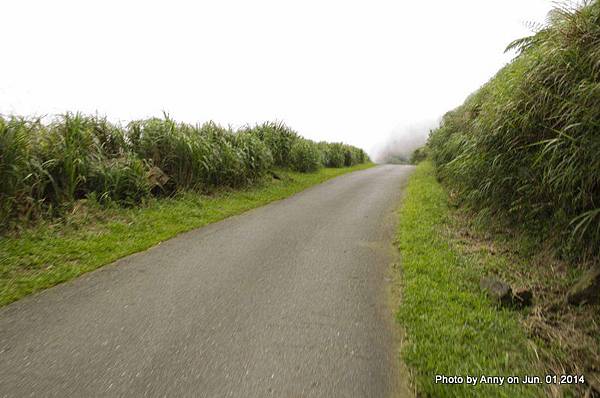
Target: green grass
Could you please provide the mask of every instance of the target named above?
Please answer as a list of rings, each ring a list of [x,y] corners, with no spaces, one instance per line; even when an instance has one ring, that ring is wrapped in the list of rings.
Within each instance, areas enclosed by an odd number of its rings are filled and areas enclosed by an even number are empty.
[[[444,397],[524,397],[545,395],[542,387],[521,385],[506,385],[502,386],[482,385],[476,386],[435,384],[435,375],[508,376],[541,375],[537,367],[525,333],[520,325],[516,314],[507,310],[500,310],[479,290],[479,280],[482,275],[477,266],[455,249],[446,232],[449,213],[447,193],[435,178],[432,164],[427,161],[420,164],[410,179],[400,214],[398,241],[402,263],[402,303],[397,315],[407,335],[402,351],[403,359],[412,371],[417,389],[422,396]]]
[[[600,259],[600,66],[600,0],[581,2],[558,2],[545,23],[533,36],[515,41],[508,47],[521,50],[514,60],[499,71],[493,78],[465,100],[461,106],[445,114],[439,127],[430,134],[427,147],[439,175],[460,201],[479,213],[506,219],[523,230],[539,234],[542,240],[553,239],[553,251],[574,263]]]
[[[185,231],[212,223],[273,201],[285,198],[311,186],[346,173],[371,167],[370,163],[347,168],[324,168],[309,174],[285,171],[277,171],[281,179],[266,181],[259,185],[240,190],[223,191],[211,196],[204,196],[188,193],[172,199],[153,199],[145,206],[127,209],[115,207],[107,209],[100,207],[84,207],[67,218],[54,225],[49,222],[13,235],[0,237],[0,305],[5,305],[27,295],[66,281],[133,253],[141,251]]]

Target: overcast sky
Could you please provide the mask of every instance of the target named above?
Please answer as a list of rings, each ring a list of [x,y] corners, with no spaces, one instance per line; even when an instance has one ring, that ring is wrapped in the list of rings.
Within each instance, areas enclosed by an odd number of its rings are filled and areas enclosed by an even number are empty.
[[[62,1],[2,0],[0,8],[3,17],[0,26],[3,59],[0,63],[0,114],[43,115],[70,110],[104,114],[113,120],[126,121],[160,114],[164,110],[178,120],[193,122],[214,121],[235,126],[267,120],[282,120],[307,137],[318,140],[344,141],[370,150],[393,135],[411,134],[409,126],[426,124],[460,103],[513,57],[502,52],[510,41],[529,34],[528,21],[542,22],[553,4],[549,0],[359,1],[342,0],[204,1]]]

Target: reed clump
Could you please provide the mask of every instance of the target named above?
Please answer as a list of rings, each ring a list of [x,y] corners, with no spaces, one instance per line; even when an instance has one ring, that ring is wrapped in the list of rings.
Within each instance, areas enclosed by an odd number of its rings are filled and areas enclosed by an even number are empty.
[[[60,216],[80,199],[93,200],[102,205],[132,206],[141,203],[149,197],[168,196],[184,191],[209,192],[219,188],[239,188],[259,182],[275,167],[310,172],[322,167],[336,167],[349,166],[370,161],[362,149],[343,145],[345,153],[352,153],[343,163],[328,162],[325,152],[342,144],[317,144],[302,137],[283,123],[267,123],[234,131],[212,122],[196,125],[176,122],[167,116],[131,122],[124,126],[112,123],[102,117],[69,113],[55,117],[49,124],[36,119],[13,116],[0,117],[0,228],[5,230],[11,224],[42,218]]]
[[[439,128],[431,132],[427,147],[428,152],[437,167],[438,176],[447,182],[460,200],[483,214],[506,219],[537,231],[544,237],[554,237],[560,254],[579,257],[600,255],[600,2],[593,1],[578,7],[561,6],[550,12],[547,24],[530,37],[515,41],[508,47],[519,51],[519,55],[486,84],[468,98],[463,105],[445,115]]]

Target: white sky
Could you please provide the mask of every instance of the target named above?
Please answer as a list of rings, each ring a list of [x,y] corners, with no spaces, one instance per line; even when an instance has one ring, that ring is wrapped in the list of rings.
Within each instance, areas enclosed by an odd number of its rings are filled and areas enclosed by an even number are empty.
[[[502,52],[511,40],[530,34],[525,22],[543,20],[553,4],[547,0],[398,1],[304,0],[127,1],[1,0],[2,60],[0,64],[0,114],[40,115],[54,114],[69,110],[104,114],[113,120],[129,120],[168,113],[179,121],[196,122],[211,120],[235,126],[267,120],[282,120],[310,139],[347,142],[370,150],[393,135],[407,134],[403,126],[436,118],[462,102],[466,96],[484,83],[513,56]]]

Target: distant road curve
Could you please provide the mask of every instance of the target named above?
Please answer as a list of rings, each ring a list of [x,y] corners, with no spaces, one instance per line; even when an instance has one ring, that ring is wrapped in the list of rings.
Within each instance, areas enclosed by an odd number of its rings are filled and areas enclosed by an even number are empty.
[[[406,390],[396,365],[398,360],[394,340],[392,315],[386,292],[386,276],[393,254],[394,213],[411,166],[384,165],[342,176],[275,203],[178,236],[151,249],[0,309],[0,396],[15,397],[33,396],[74,397],[114,396],[225,397],[371,397],[402,396]]]

